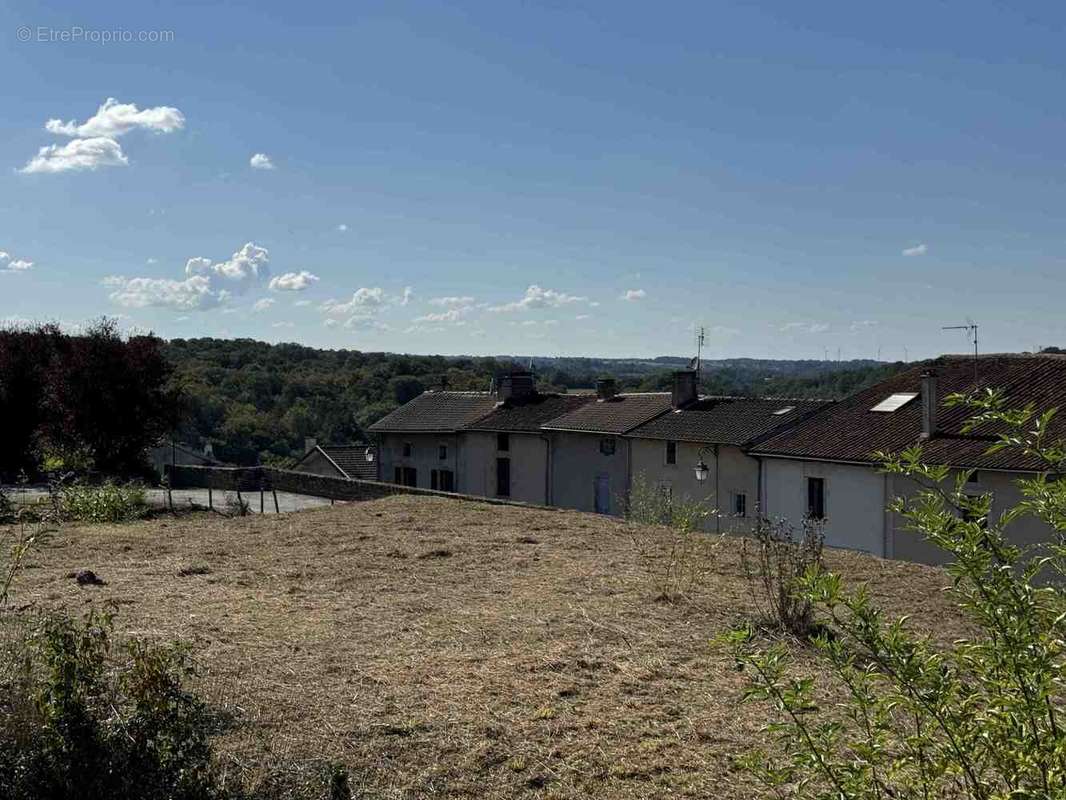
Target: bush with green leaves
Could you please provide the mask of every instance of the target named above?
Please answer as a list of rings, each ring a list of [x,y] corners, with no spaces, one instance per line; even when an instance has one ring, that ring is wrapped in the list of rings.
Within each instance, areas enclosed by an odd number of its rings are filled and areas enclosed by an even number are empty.
[[[967,798],[977,800],[1066,797],[1066,571],[1066,446],[1050,436],[1055,412],[1007,408],[1002,393],[988,391],[969,397],[951,396],[950,404],[966,404],[976,413],[965,430],[998,431],[992,450],[1016,449],[1045,463],[1046,471],[1019,481],[1022,502],[994,518],[991,495],[972,496],[966,485],[969,475],[924,463],[920,446],[894,456],[880,454],[887,472],[913,479],[923,487],[913,498],[896,500],[893,507],[914,530],[951,555],[949,593],[978,633],[949,645],[911,632],[906,619],[886,620],[863,588],[847,592],[840,577],[816,568],[806,572],[796,591],[814,605],[825,627],[811,640],[842,693],[843,701],[831,710],[819,706],[814,679],[797,676],[785,645],[764,646],[750,625],[729,636],[739,665],[751,675],[747,698],[769,702],[779,715],[768,730],[776,741],[775,753],[750,752],[741,762],[782,798]],[[1054,535],[1039,547],[1022,547],[1010,541],[1009,526],[1023,517],[1037,517]]]
[[[92,522],[122,522],[140,518],[146,515],[148,509],[145,491],[142,486],[135,484],[124,485],[112,482],[97,485],[76,483],[60,487],[57,493],[60,517],[66,520]]]

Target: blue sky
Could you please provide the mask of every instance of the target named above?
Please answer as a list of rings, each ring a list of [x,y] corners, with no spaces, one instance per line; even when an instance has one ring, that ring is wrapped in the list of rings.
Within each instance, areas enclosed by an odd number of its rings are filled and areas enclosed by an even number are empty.
[[[7,102],[0,126],[0,319],[55,319],[71,325],[106,313],[169,338],[208,335],[402,352],[633,356],[690,353],[693,324],[707,325],[711,356],[903,358],[966,350],[966,337],[939,328],[976,318],[987,351],[1066,345],[1064,226],[1066,203],[1066,6],[1060,3],[510,3],[152,3],[9,3],[0,8],[0,68]]]

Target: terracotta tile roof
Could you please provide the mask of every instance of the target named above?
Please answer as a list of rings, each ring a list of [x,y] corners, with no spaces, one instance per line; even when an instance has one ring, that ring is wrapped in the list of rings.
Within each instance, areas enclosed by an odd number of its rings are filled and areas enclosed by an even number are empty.
[[[827,405],[827,401],[763,398],[705,397],[681,409],[670,411],[630,431],[628,435],[633,437],[743,446],[748,445],[784,427],[789,426]]]
[[[367,449],[374,450],[373,447],[364,443],[352,445],[319,445],[318,449],[322,451],[348,478],[366,480],[377,480],[377,467],[375,462],[366,460]]]
[[[537,394],[530,397],[507,401],[498,405],[492,413],[466,426],[466,429],[490,431],[539,431],[542,425],[596,400],[595,395],[567,394]]]
[[[964,407],[947,408],[943,402],[950,393],[997,387],[1005,392],[1009,407],[1021,407],[1031,403],[1040,411],[1056,406],[1066,410],[1066,357],[1049,355],[991,355],[978,358],[976,383],[973,357],[945,356],[907,370],[828,407],[785,432],[770,437],[753,450],[758,454],[821,460],[872,463],[870,455],[875,450],[898,452],[921,441],[921,374],[931,367],[937,372],[937,435],[923,444],[926,461],[960,467],[1011,470],[1040,470],[1041,462],[1008,449],[991,455],[985,453],[998,430],[990,425],[969,434],[962,434],[962,425],[973,413]],[[876,412],[869,410],[891,394],[916,392],[919,396],[892,413]],[[1066,437],[1066,413],[1058,417],[1052,438]]]
[[[565,430],[595,433],[622,434],[671,409],[671,393],[633,393],[619,395],[609,400],[595,399],[566,414],[551,420],[542,426],[545,430]]]
[[[493,411],[496,404],[496,396],[487,392],[444,391],[425,392],[389,414],[369,427],[369,431],[374,433],[391,432],[452,432],[464,427]]]

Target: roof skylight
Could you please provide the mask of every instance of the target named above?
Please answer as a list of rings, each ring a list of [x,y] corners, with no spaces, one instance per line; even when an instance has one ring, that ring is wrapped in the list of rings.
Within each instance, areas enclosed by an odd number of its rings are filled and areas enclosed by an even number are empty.
[[[895,393],[890,395],[869,410],[876,412],[889,413],[896,411],[918,397],[918,393]]]

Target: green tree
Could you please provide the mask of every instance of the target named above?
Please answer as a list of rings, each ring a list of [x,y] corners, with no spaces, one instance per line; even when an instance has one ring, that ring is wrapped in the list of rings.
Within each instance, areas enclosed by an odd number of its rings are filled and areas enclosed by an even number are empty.
[[[965,472],[952,479],[949,468],[924,464],[920,446],[893,456],[881,454],[887,472],[911,478],[924,486],[914,498],[897,500],[892,507],[917,531],[951,555],[949,592],[979,633],[950,645],[911,633],[905,619],[887,621],[862,588],[846,592],[838,575],[810,569],[797,590],[818,609],[825,626],[811,640],[845,699],[839,707],[827,710],[818,704],[814,679],[795,675],[785,645],[761,646],[751,626],[736,630],[730,637],[738,663],[752,678],[746,699],[767,701],[779,715],[769,729],[777,744],[776,753],[749,753],[741,762],[783,798],[969,798],[977,800],[1066,797],[1066,691],[1066,596],[1062,588],[1066,565],[1066,447],[1052,436],[1055,411],[1008,410],[1001,393],[991,391],[975,396],[950,398],[950,403],[967,403],[975,413],[966,430],[999,430],[993,450],[1016,449],[1045,463],[1045,472],[1019,482],[1024,499],[994,519],[991,495],[971,496]],[[1022,548],[1009,540],[1009,525],[1024,517],[1037,517],[1056,535],[1041,546]]]

